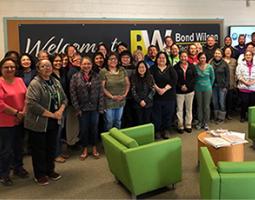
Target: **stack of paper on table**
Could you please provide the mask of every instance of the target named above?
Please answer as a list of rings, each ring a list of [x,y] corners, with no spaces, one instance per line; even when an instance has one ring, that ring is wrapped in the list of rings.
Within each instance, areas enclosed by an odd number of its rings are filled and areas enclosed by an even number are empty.
[[[226,134],[222,136],[221,137],[229,142],[233,145],[238,144],[248,143],[248,141],[244,139],[245,138],[241,135],[232,134],[230,133],[231,134]]]
[[[216,148],[230,146],[231,144],[231,143],[224,139],[220,137],[205,137],[204,139],[206,143],[210,144],[211,145]]]

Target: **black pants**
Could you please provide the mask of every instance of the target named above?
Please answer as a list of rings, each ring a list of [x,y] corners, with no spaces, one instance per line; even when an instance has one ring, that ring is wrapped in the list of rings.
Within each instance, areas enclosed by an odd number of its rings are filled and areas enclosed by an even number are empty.
[[[172,125],[173,120],[173,116],[175,112],[175,107],[176,101],[174,100],[169,100],[167,101],[154,101],[152,114],[152,118],[155,128],[155,132],[157,132],[170,129]]]
[[[14,170],[18,170],[19,168],[23,167],[23,161],[24,143],[24,135],[25,133],[23,124],[22,124],[15,127],[15,134],[13,144],[13,166]]]
[[[15,135],[16,127],[0,127],[0,177],[5,177],[9,176],[10,172],[10,169],[12,161],[13,150],[13,146]]]
[[[245,119],[246,118],[246,114],[248,110],[248,107],[251,106],[255,105],[255,92],[248,93],[240,92],[241,104],[241,110],[240,115],[241,119]]]
[[[32,159],[34,174],[35,178],[38,178],[49,175],[50,173],[54,172],[55,165],[54,163],[56,148],[57,141],[58,125],[54,128],[49,129],[45,132],[38,132],[30,131],[30,139],[32,151]]]
[[[140,107],[139,108],[135,108],[136,117],[137,123],[136,121],[136,125],[142,125],[148,123],[152,122],[151,121],[152,107],[148,108],[144,108]]]

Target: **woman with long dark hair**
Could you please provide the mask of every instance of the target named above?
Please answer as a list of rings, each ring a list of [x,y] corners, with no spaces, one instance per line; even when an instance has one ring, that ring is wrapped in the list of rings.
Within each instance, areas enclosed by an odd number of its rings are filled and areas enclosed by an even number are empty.
[[[177,75],[175,69],[172,67],[170,65],[167,54],[164,52],[159,52],[156,57],[155,65],[150,68],[150,71],[154,78],[155,82],[154,86],[156,90],[156,95],[155,93],[154,100],[152,118],[155,126],[155,130],[156,134],[160,132],[162,138],[166,139],[168,138],[169,130],[172,126],[173,116],[175,112],[176,94]]]
[[[105,68],[100,71],[100,76],[105,96],[105,129],[108,130],[113,127],[120,128],[121,128],[121,117],[122,119],[124,104],[125,106],[126,97],[129,91],[130,85],[129,79],[126,71],[123,67],[119,66],[118,60],[118,56],[116,53],[112,52],[107,59],[107,64]]]
[[[99,112],[103,113],[103,96],[104,96],[101,82],[98,74],[92,70],[92,60],[88,57],[83,57],[81,63],[81,69],[78,73],[74,74],[71,80],[70,85],[70,95],[72,104],[76,111],[76,113],[79,119],[80,135],[80,142],[83,148],[82,154],[80,155],[80,159],[83,160],[87,158],[88,154],[88,145],[92,145],[92,154],[95,158],[99,158],[99,154],[96,147],[98,140],[98,130]]]
[[[130,80],[131,82],[131,90],[132,96],[134,100],[134,104],[133,106],[135,110],[137,125],[140,125],[151,122],[151,117],[153,102],[153,97],[155,93],[154,82],[154,80],[148,68],[148,67],[144,61],[143,61],[138,62],[134,75],[133,73]]]

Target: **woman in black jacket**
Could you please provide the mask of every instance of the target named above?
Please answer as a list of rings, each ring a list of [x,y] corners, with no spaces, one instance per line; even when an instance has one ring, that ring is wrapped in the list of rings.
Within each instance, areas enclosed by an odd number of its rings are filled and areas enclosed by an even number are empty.
[[[151,117],[153,101],[153,97],[155,93],[154,84],[154,80],[150,73],[149,69],[144,61],[140,61],[137,65],[135,72],[131,77],[131,90],[132,96],[135,102],[133,106],[134,106],[136,116],[137,120],[137,125],[139,125],[151,122]]]
[[[192,107],[194,95],[195,77],[195,69],[194,65],[189,63],[188,60],[188,52],[184,51],[180,53],[180,62],[177,63],[174,67],[176,71],[178,78],[176,90],[177,96],[177,108],[178,128],[178,132],[183,134],[184,130],[189,133],[193,132],[192,131]],[[185,120],[183,119],[184,113],[184,103],[185,105]]]

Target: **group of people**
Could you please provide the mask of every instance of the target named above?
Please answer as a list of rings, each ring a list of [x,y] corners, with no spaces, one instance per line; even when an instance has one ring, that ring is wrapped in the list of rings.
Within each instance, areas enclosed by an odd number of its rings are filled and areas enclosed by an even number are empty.
[[[255,104],[255,33],[252,33],[252,42],[246,44],[244,35],[239,36],[239,44],[233,48],[230,36],[225,37],[223,47],[219,48],[213,36],[209,36],[204,47],[199,43],[190,44],[187,49],[181,50],[170,35],[165,37],[165,48],[159,51],[156,45],[149,45],[147,55],[143,55],[142,51],[138,50],[132,53],[128,50],[128,46],[122,42],[118,44],[116,52],[110,52],[104,43],[98,44],[97,49],[92,58],[88,56],[82,57],[73,45],[67,46],[65,54],[58,54],[50,55],[45,51],[39,51],[36,65],[31,55],[27,54],[19,54],[14,51],[8,51],[0,63],[0,181],[5,185],[13,185],[9,174],[12,168],[14,174],[22,178],[28,177],[28,172],[23,168],[22,156],[24,135],[29,135],[29,147],[31,151],[34,176],[34,180],[40,185],[48,185],[50,180],[59,180],[62,176],[56,172],[54,162],[64,162],[67,157],[61,149],[63,138],[69,146],[79,143],[83,148],[79,158],[84,161],[89,155],[88,145],[92,145],[92,156],[96,159],[100,158],[97,146],[100,132],[107,131],[113,127],[121,128],[153,122],[155,129],[156,137],[168,138],[171,127],[177,118],[177,132],[182,133],[186,132],[191,133],[193,121],[197,119],[196,128],[209,130],[208,122],[212,116],[217,124],[223,123],[226,118],[231,119],[231,111],[236,107],[237,97],[241,102],[240,122],[246,121],[248,107]]]

